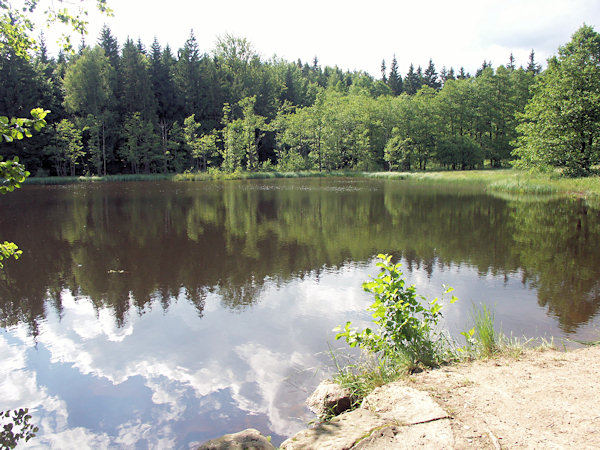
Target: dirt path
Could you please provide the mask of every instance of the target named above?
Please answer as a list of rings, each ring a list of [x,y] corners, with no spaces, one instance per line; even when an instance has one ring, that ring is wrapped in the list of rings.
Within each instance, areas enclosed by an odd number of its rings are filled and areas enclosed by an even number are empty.
[[[451,423],[456,448],[520,448],[572,448],[583,449],[600,448],[600,346],[567,352],[548,351],[528,351],[518,358],[503,358],[456,365],[412,376],[407,382],[409,386],[428,392],[453,419]]]

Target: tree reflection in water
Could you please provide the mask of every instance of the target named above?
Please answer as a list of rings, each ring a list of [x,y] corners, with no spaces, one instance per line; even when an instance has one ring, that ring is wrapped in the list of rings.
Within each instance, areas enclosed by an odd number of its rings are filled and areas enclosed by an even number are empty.
[[[61,293],[65,288],[78,297],[89,297],[96,308],[111,308],[118,326],[123,326],[131,307],[141,315],[156,302],[166,311],[180,294],[193,304],[202,318],[207,294],[219,293],[224,308],[243,310],[258,302],[266,279],[278,283],[353,261],[364,262],[382,250],[404,258],[407,271],[423,267],[429,275],[439,267],[468,265],[476,268],[481,275],[502,275],[508,279],[521,272],[522,282],[537,290],[539,305],[556,317],[563,332],[572,333],[598,313],[600,305],[600,252],[596,251],[600,236],[600,214],[577,199],[522,201],[481,194],[478,188],[377,180],[305,179],[298,180],[206,182],[200,183],[122,183],[51,187],[28,186],[13,195],[1,198],[0,234],[18,244],[24,253],[19,261],[7,263],[0,279],[0,316],[4,327],[26,322],[34,336],[49,307],[61,315]]]

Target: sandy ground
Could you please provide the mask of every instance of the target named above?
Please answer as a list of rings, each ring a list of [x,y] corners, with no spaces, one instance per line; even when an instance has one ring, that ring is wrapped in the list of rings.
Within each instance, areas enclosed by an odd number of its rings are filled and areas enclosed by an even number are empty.
[[[456,448],[497,449],[501,448],[570,449],[600,449],[600,346],[565,352],[553,350],[537,351],[527,351],[516,359],[508,357],[455,365],[411,376],[406,383],[412,387],[428,392],[451,415]]]

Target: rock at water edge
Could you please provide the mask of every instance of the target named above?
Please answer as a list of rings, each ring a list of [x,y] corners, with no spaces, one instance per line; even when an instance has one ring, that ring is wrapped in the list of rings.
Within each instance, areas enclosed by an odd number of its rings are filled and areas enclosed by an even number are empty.
[[[211,440],[199,446],[196,450],[275,450],[275,448],[257,429],[247,429],[237,433],[225,435],[219,438]]]

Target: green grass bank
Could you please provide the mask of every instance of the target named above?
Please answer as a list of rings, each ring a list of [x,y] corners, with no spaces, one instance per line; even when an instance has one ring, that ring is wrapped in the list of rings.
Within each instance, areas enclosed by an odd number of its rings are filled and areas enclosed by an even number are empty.
[[[488,191],[515,194],[544,195],[560,195],[575,196],[590,199],[600,199],[600,175],[584,178],[567,178],[554,174],[530,173],[513,169],[488,170],[411,172],[369,172],[347,171],[321,172],[316,171],[296,172],[243,172],[227,173],[218,171],[175,174],[149,174],[94,176],[64,177],[30,177],[23,183],[31,185],[46,185],[94,182],[157,181],[167,180],[176,181],[237,180],[250,179],[300,178],[309,177],[355,177],[400,180],[410,180],[434,183],[467,183],[478,184]]]

